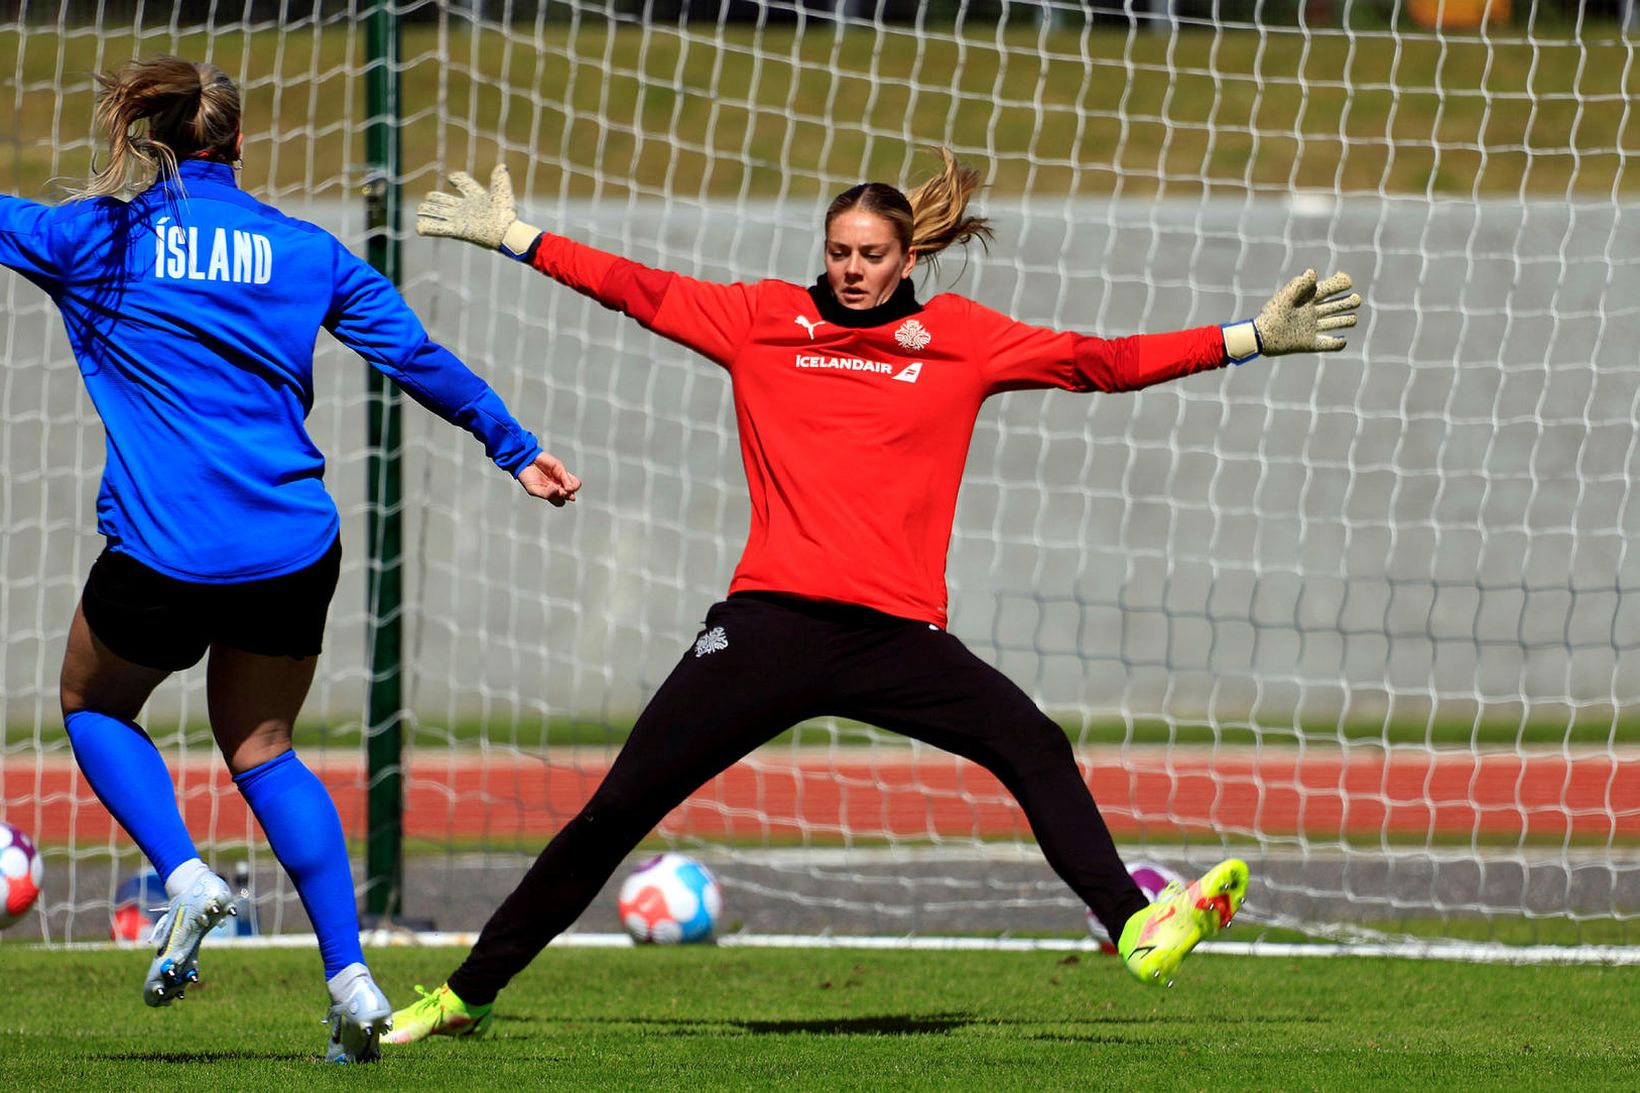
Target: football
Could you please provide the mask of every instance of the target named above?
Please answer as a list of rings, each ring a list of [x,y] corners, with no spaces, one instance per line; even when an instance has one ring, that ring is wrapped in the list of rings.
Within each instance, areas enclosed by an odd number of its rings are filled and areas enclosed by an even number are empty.
[[[21,919],[36,903],[43,883],[43,863],[30,837],[23,831],[9,824],[0,822],[0,894],[4,895],[0,903],[0,929],[8,928]]]
[[[1176,881],[1184,884],[1184,878],[1166,866],[1149,862],[1135,861],[1128,863],[1130,874],[1148,899],[1154,902],[1162,890],[1170,883]],[[1085,924],[1091,936],[1101,942],[1102,951],[1112,953],[1116,952],[1113,939],[1109,938],[1102,924],[1089,910],[1085,915]]]
[[[644,862],[623,883],[618,896],[618,912],[624,927],[636,942],[670,944],[710,941],[721,911],[721,894],[718,884],[704,866],[686,855],[668,852]]]

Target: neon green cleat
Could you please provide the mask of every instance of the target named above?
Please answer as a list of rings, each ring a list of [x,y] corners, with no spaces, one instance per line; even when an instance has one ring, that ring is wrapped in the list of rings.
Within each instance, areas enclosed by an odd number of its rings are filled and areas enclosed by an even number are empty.
[[[1124,926],[1117,950],[1127,968],[1141,983],[1171,985],[1175,969],[1202,938],[1213,936],[1230,923],[1245,898],[1249,880],[1249,867],[1240,859],[1230,859],[1220,863],[1188,886],[1171,882],[1148,907],[1132,915]]]
[[[397,1044],[413,1043],[435,1035],[484,1037],[490,1031],[493,1015],[493,1004],[471,1006],[462,1001],[446,984],[431,993],[418,984],[415,988],[421,998],[392,1015],[392,1032],[382,1038],[382,1043]]]

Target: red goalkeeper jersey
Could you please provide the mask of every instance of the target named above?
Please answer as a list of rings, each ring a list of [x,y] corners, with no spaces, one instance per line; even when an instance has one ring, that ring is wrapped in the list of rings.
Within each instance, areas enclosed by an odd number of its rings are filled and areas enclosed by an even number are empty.
[[[551,234],[543,234],[529,259],[536,269],[724,367],[730,375],[751,504],[751,531],[729,591],[763,590],[853,604],[945,627],[947,615],[946,561],[958,490],[979,408],[988,396],[1003,391],[1055,387],[1073,391],[1128,391],[1227,363],[1219,327],[1107,339],[1027,325],[958,295],[940,294],[917,306],[907,281],[891,306],[850,313],[820,293],[780,280],[720,285],[650,268]]]

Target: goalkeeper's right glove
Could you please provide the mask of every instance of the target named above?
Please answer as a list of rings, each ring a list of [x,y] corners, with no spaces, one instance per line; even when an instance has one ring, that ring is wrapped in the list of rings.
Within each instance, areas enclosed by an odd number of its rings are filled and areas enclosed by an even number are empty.
[[[1345,338],[1322,333],[1356,326],[1357,318],[1352,312],[1363,302],[1358,292],[1339,299],[1328,299],[1349,290],[1353,283],[1347,274],[1339,272],[1318,283],[1315,270],[1311,269],[1294,278],[1269,301],[1256,318],[1222,326],[1226,354],[1232,364],[1240,364],[1258,355],[1275,356],[1300,352],[1328,352],[1344,349]]]
[[[448,177],[460,196],[434,191],[420,205],[417,211],[416,230],[419,235],[462,239],[490,249],[499,249],[513,258],[525,258],[542,232],[537,228],[518,220],[510,175],[505,164],[495,166],[488,191],[466,172],[454,172]]]

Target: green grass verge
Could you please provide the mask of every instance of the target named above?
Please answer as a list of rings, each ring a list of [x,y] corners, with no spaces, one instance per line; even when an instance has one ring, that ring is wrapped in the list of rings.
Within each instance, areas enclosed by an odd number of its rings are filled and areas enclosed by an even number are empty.
[[[1430,744],[1442,747],[1540,745],[1591,747],[1640,743],[1640,716],[1520,721],[1516,719],[1464,719],[1327,722],[1293,725],[1208,724],[1171,722],[1158,718],[1085,720],[1063,715],[1058,719],[1073,743],[1099,749],[1129,746],[1185,746],[1272,747],[1385,744],[1390,745]],[[464,745],[486,740],[529,749],[547,746],[620,744],[630,730],[631,721],[623,719],[606,724],[578,718],[568,717],[489,725],[470,720],[447,725],[420,724],[412,735],[418,746]],[[805,724],[780,735],[773,743],[785,746],[894,746],[905,738],[856,723],[843,721],[833,724]],[[327,738],[334,744],[353,745],[361,742],[357,727],[326,733],[316,727],[310,731],[312,744]]]
[[[1124,746],[1316,747],[1426,744],[1442,748],[1537,746],[1598,747],[1640,745],[1640,715],[1606,715],[1522,721],[1511,718],[1318,722],[1295,726],[1169,722],[1158,718],[1092,720],[1061,716],[1059,720],[1073,744],[1092,749],[1110,749]],[[419,750],[486,745],[538,751],[551,747],[619,747],[631,730],[631,715],[600,721],[578,716],[483,720],[474,718],[444,724],[419,720],[408,729],[407,742]],[[771,744],[776,747],[891,747],[907,743],[903,737],[855,723],[809,723],[780,734]],[[360,722],[332,725],[309,722],[298,725],[294,740],[300,748],[360,748],[365,740]],[[66,748],[66,737],[59,723],[33,724],[18,721],[5,724],[2,743],[9,749]],[[167,750],[185,742],[190,748],[210,747],[210,731],[202,721],[179,726],[156,723],[147,726],[159,747]]]
[[[43,985],[11,1009],[0,1044],[0,1068],[10,1088],[47,1089],[685,1089],[1444,1088],[1632,1088],[1640,1075],[1631,1004],[1640,974],[1633,968],[1472,966],[1388,960],[1296,960],[1197,956],[1171,992],[1140,987],[1110,958],[1052,954],[751,951],[712,949],[549,950],[502,995],[495,1036],[487,1041],[434,1041],[390,1052],[378,1067],[350,1071],[321,1065],[323,992],[313,951],[225,951],[206,954],[204,984],[169,1010],[148,1010],[136,996],[145,953],[56,952],[7,947],[6,966],[14,982]],[[403,1004],[416,983],[436,984],[463,955],[453,950],[387,950],[370,958],[389,997]]]
[[[1535,21],[1529,41],[1517,30],[1471,35],[1301,33],[1296,27],[1133,35],[1114,27],[1046,33],[973,24],[961,39],[948,28],[767,29],[604,23],[473,29],[455,19],[448,30],[410,25],[403,34],[403,153],[412,192],[433,188],[437,160],[484,170],[503,152],[522,182],[541,197],[816,198],[862,177],[905,178],[917,145],[946,141],[980,162],[995,193],[1058,196],[1286,193],[1296,186],[1361,193],[1632,196],[1640,192],[1640,172],[1623,169],[1640,151],[1640,120],[1626,105],[1640,95],[1640,70],[1613,24],[1590,23],[1585,31]],[[3,190],[37,197],[54,172],[79,179],[90,166],[91,73],[132,55],[168,49],[212,59],[239,78],[247,99],[246,187],[260,194],[354,197],[362,169],[363,35],[353,27],[298,24],[284,31],[135,39],[41,26],[0,33],[0,131],[12,134],[0,161]]]

